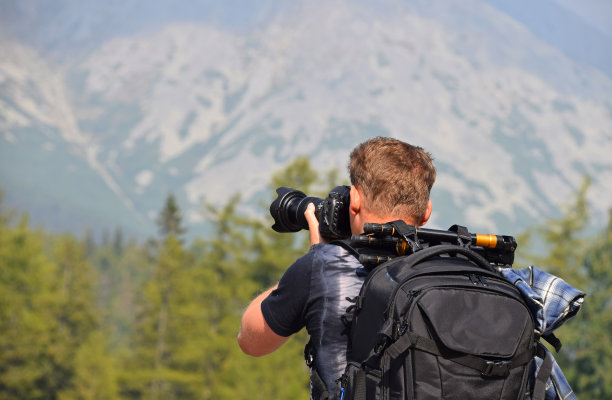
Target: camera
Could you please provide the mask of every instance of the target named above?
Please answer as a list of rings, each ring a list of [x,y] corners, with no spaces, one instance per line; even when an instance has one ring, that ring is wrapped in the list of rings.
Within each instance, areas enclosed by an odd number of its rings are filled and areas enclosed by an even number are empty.
[[[350,186],[338,186],[331,190],[325,199],[309,196],[298,190],[287,187],[280,187],[276,189],[277,197],[270,206],[270,213],[274,220],[273,230],[280,233],[291,232],[296,232],[303,229],[309,230],[304,214],[309,203],[313,203],[315,207],[315,213],[319,222],[319,229],[321,236],[327,240],[351,238],[351,234],[349,217],[350,191]]]

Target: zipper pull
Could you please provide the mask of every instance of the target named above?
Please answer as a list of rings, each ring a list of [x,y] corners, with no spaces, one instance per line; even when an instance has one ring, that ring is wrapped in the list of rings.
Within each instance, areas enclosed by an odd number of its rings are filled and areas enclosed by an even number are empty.
[[[395,323],[395,327],[394,331],[396,339],[403,335],[407,332],[408,328],[408,321],[406,320],[402,320],[401,322],[399,321]]]
[[[472,284],[477,285],[478,285],[478,281],[475,274],[471,273],[469,274],[469,278],[472,283]]]
[[[479,274],[478,278],[480,282],[483,286],[487,286],[487,282],[488,283],[484,276],[480,276]]]

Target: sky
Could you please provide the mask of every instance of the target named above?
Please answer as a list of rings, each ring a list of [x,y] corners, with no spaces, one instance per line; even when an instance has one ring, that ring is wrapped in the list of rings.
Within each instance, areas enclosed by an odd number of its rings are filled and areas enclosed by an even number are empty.
[[[574,12],[583,18],[583,19],[609,37],[612,38],[612,1],[608,0],[583,0],[579,1],[573,0],[553,0],[557,3]]]
[[[111,37],[131,35],[148,30],[155,30],[169,22],[182,21],[200,21],[230,30],[246,33],[285,12],[293,12],[307,6],[309,1],[269,0],[248,1],[244,0],[182,0],[178,2],[170,0],[51,0],[0,0],[0,35],[4,29],[17,36],[20,40],[38,47],[43,53],[54,54],[61,59],[76,52],[91,51]],[[612,0],[480,0],[509,15],[523,24],[535,34],[577,61],[593,66],[612,77]],[[404,4],[418,6],[424,0],[349,0],[366,5],[374,12],[388,12]],[[474,0],[473,5],[478,6],[479,2]]]

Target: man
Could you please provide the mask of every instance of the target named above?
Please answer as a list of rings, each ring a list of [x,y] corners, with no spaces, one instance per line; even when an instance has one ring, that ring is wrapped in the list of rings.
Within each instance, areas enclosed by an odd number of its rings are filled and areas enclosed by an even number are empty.
[[[343,317],[350,304],[346,298],[358,295],[364,278],[357,275],[355,271],[361,266],[356,258],[341,246],[321,242],[313,205],[310,204],[305,214],[309,226],[311,246],[310,251],[290,266],[277,285],[255,298],[244,313],[238,340],[240,346],[245,353],[254,356],[263,356],[276,350],[293,334],[305,327],[310,335],[314,353],[314,362],[311,372],[311,398],[316,400],[337,395],[338,383],[346,365],[347,336],[342,334],[345,328]],[[351,234],[362,234],[364,222],[383,223],[400,219],[411,225],[424,225],[430,217],[432,206],[429,197],[436,173],[431,156],[421,148],[390,138],[377,137],[357,146],[350,155],[349,172],[351,181],[349,215]]]

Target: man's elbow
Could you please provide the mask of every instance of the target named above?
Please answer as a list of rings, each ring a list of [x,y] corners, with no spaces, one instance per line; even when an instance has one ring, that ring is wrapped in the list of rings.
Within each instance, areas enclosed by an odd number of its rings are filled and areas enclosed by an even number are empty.
[[[242,351],[247,355],[255,357],[260,357],[269,353],[262,351],[262,347],[250,340],[247,340],[242,333],[239,333],[237,338],[238,344]]]

